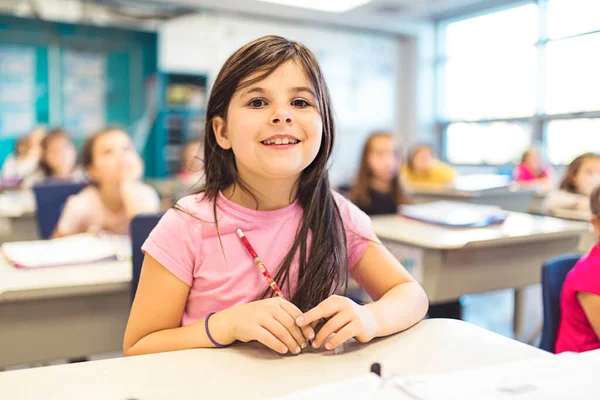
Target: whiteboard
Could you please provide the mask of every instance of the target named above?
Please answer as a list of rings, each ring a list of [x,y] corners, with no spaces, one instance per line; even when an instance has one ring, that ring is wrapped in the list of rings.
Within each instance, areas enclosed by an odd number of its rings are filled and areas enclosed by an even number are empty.
[[[316,55],[322,69],[332,97],[338,132],[336,147],[331,163],[330,177],[333,185],[351,182],[357,171],[361,151],[365,140],[372,131],[379,129],[396,129],[398,125],[397,113],[399,109],[398,82],[401,40],[393,36],[362,31],[345,30],[336,28],[316,27],[311,25],[223,14],[198,14],[177,19],[166,23],[159,33],[159,68],[165,72],[207,74],[210,82],[214,80],[225,60],[237,49],[248,42],[265,35],[278,35],[303,43]]]

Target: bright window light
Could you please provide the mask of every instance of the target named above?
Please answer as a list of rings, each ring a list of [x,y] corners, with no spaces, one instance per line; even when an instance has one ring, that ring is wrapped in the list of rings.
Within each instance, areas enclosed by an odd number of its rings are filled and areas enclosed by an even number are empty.
[[[342,13],[363,5],[371,1],[372,0],[258,0],[264,2],[278,4],[287,6],[310,9],[328,12]]]

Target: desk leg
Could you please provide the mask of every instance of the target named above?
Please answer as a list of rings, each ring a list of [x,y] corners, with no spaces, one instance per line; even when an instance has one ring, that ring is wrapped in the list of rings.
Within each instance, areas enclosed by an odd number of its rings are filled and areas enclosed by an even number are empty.
[[[514,337],[516,340],[520,340],[523,333],[523,318],[525,310],[525,288],[514,288],[514,304],[513,325]]]

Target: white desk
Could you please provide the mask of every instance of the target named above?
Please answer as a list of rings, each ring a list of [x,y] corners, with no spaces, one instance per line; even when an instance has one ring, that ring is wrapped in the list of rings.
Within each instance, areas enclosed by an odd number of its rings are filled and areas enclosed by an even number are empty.
[[[423,186],[415,187],[412,191],[412,196],[417,203],[424,203],[443,200],[463,202],[498,206],[508,211],[525,212],[529,209],[536,190],[529,188],[523,188],[516,185],[509,185],[510,186],[484,190],[468,189],[470,190],[453,187],[433,186]]]
[[[217,398],[228,399],[261,399],[285,394],[320,384],[354,377],[367,373],[372,362],[380,362],[384,375],[435,373],[493,365],[498,363],[553,356],[536,348],[525,345],[461,321],[439,319],[423,321],[408,331],[364,345],[356,343],[347,344],[342,354],[308,352],[297,356],[281,356],[256,344],[239,345],[226,349],[200,349],[150,355],[0,373],[0,392],[8,398],[29,399],[121,399],[134,398],[144,400]]]
[[[30,270],[14,268],[0,258],[0,367],[66,358],[78,358],[93,354],[120,351],[125,327],[130,307],[129,291],[131,278],[131,265],[129,261],[100,263],[80,266],[34,269]]]
[[[32,191],[8,191],[0,194],[0,243],[11,241],[36,240],[39,236],[38,232],[37,219],[35,213],[35,199]]]
[[[432,304],[458,300],[463,295],[513,288],[521,289],[529,285],[539,283],[541,279],[541,266],[543,262],[558,255],[577,251],[581,236],[590,230],[586,223],[512,212],[503,224],[480,228],[447,228],[423,223],[398,216],[378,216],[372,218],[373,230],[395,256],[407,267],[424,288]],[[515,332],[521,335],[521,292],[517,291],[515,310]]]

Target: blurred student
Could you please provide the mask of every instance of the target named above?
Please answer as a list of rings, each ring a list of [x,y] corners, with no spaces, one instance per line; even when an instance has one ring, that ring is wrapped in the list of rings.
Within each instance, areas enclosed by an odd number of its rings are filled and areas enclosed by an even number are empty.
[[[143,163],[127,133],[120,129],[114,128],[109,128],[99,132],[87,139],[84,145],[82,159],[84,167],[92,184],[68,199],[56,229],[54,237],[63,236],[87,232],[98,232],[103,231],[119,234],[128,234],[130,221],[136,214],[159,212],[160,204],[157,193],[150,187],[140,181],[143,170]]]
[[[592,153],[586,153],[574,159],[568,167],[566,172],[561,182],[559,189],[549,193],[545,202],[545,209],[551,214],[565,210],[574,210],[590,212],[590,205],[589,198],[592,191],[600,182],[600,155]]]
[[[189,188],[196,186],[203,186],[204,164],[203,160],[204,146],[202,140],[192,140],[185,145],[182,153],[180,170],[177,177],[178,181]]]
[[[555,349],[556,353],[567,352],[583,352],[600,348],[600,243],[597,243],[576,265],[568,274],[562,289],[561,304],[561,317]],[[590,195],[591,221],[596,235],[600,235],[600,185]]]
[[[393,135],[387,132],[374,132],[367,140],[364,146],[356,183],[350,190],[349,199],[368,215],[389,214],[395,214],[400,205],[412,202],[410,198],[404,191],[399,174],[400,160],[397,150],[397,143]]]
[[[406,184],[411,185],[448,185],[453,182],[457,174],[453,168],[436,158],[432,146],[421,144],[414,147],[409,153],[408,159],[406,163],[402,168],[402,176]]]
[[[26,136],[16,141],[14,152],[7,157],[2,167],[2,178],[3,184],[16,185],[21,183],[25,179],[34,174],[37,170],[41,154],[41,142],[46,134],[44,128],[36,128]]]
[[[545,190],[549,190],[552,185],[552,168],[544,163],[538,149],[534,147],[530,147],[523,155],[521,162],[516,166],[513,172],[513,176],[515,180],[522,185],[529,186],[539,186]]]
[[[61,129],[52,129],[41,142],[42,152],[37,172],[25,180],[24,186],[30,187],[37,183],[50,181],[59,182],[82,182],[86,180],[85,173],[77,164],[77,152],[74,144],[69,134],[65,131]]]

